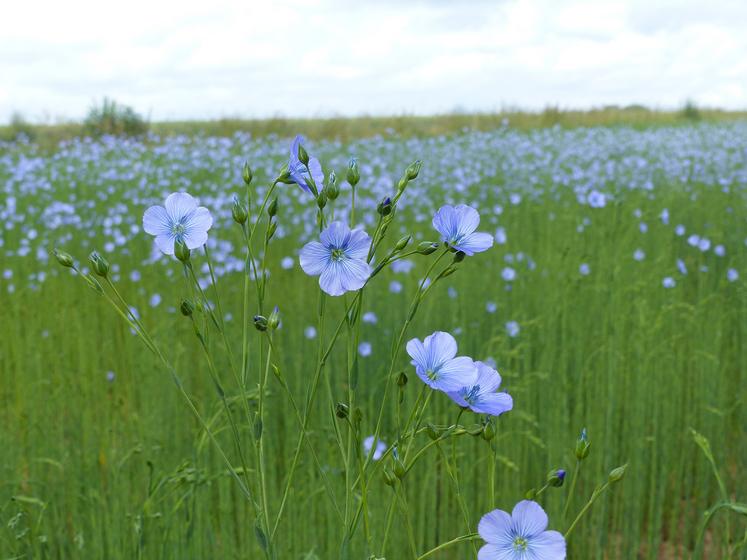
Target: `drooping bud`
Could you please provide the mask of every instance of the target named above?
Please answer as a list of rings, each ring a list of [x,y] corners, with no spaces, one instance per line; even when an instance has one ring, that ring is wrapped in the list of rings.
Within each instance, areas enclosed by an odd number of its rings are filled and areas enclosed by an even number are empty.
[[[180,312],[186,317],[190,317],[193,313],[195,308],[193,303],[187,299],[182,299],[180,306]]]
[[[280,323],[279,310],[278,306],[275,306],[273,310],[267,320],[267,325],[268,329],[273,330],[277,329]]]
[[[392,208],[392,203],[391,199],[388,195],[380,202],[377,208],[377,212],[382,216],[386,216],[391,214]]]
[[[461,251],[457,251],[454,255],[452,263],[461,263],[464,259],[466,255],[465,253]]]
[[[616,483],[623,479],[627,468],[627,463],[621,466],[614,469],[609,473],[608,480],[611,483]]]
[[[398,456],[393,458],[393,469],[395,476],[401,480],[406,474],[406,469],[404,464]]]
[[[339,402],[335,406],[335,414],[338,418],[343,419],[347,418],[349,414],[349,408],[347,404]]]
[[[360,179],[360,173],[358,167],[357,161],[354,157],[349,162],[346,178],[347,182],[353,187],[357,185]]]
[[[245,224],[248,218],[248,212],[246,208],[237,197],[234,197],[232,209],[232,215],[233,219],[237,224],[241,225]]]
[[[59,264],[64,267],[72,268],[74,264],[74,261],[71,255],[65,252],[54,249],[53,253]]]
[[[411,235],[409,235],[402,237],[396,244],[394,248],[394,252],[399,252],[403,250],[410,242],[412,237]]]
[[[244,183],[248,186],[252,182],[253,176],[252,170],[247,160],[243,165],[242,172],[242,176]]]
[[[95,274],[101,277],[106,278],[108,274],[109,270],[109,264],[107,260],[95,251],[92,251],[89,256],[89,261]]]
[[[445,269],[439,274],[438,278],[441,279],[445,278],[456,272],[458,268],[454,266],[449,266],[449,267]]]
[[[309,157],[308,154],[302,144],[299,143],[298,148],[298,158],[303,165],[308,165],[309,161]]]
[[[549,486],[556,487],[560,487],[563,485],[565,478],[567,472],[563,469],[554,469],[548,473],[546,481]]]
[[[482,434],[483,439],[486,441],[490,441],[494,438],[496,433],[495,428],[492,421],[488,420],[485,424]]]
[[[255,315],[253,318],[253,322],[255,327],[258,331],[263,332],[267,330],[268,326],[268,322],[267,318],[261,315]]]
[[[267,208],[267,212],[269,217],[273,217],[277,215],[278,205],[278,199],[276,195],[272,200]]]
[[[174,246],[174,254],[178,260],[184,263],[189,262],[191,254],[190,249],[186,245],[182,239],[176,239]]]
[[[590,449],[590,443],[587,436],[586,428],[583,428],[578,439],[576,443],[575,452],[576,458],[580,461],[584,459],[589,455]]]
[[[439,243],[435,242],[430,242],[424,241],[419,244],[416,250],[418,254],[429,255],[436,251],[440,245]]]

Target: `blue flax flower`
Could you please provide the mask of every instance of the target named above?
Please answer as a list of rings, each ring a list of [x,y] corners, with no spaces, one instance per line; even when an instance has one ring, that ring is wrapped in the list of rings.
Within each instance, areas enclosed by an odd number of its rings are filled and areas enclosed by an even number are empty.
[[[457,344],[453,336],[448,333],[437,331],[425,338],[422,342],[418,339],[413,339],[408,342],[406,348],[418,375],[422,381],[432,388],[447,392],[457,391],[466,386],[474,384],[477,379],[477,367],[470,357],[456,357]]]
[[[558,531],[546,531],[548,517],[540,505],[533,501],[523,500],[516,504],[511,515],[504,511],[497,509],[483,516],[478,525],[478,533],[487,543],[479,551],[477,560],[564,560],[566,556],[566,545],[564,537]]]
[[[494,369],[481,361],[476,361],[477,373],[477,379],[474,384],[464,386],[457,391],[447,393],[461,407],[467,407],[477,413],[498,416],[512,409],[513,405],[512,397],[506,392],[496,392],[501,383],[501,375]]]
[[[169,194],[163,206],[154,205],[147,209],[143,216],[143,228],[145,232],[154,236],[157,247],[164,253],[168,255],[174,255],[174,245],[176,241],[182,241],[191,250],[196,249],[206,243],[208,236],[207,232],[211,227],[213,222],[212,217],[208,209],[197,205],[196,201],[191,195],[181,192]]]
[[[311,183],[309,176],[309,172],[306,167],[300,160],[298,156],[299,147],[302,141],[302,137],[298,134],[293,141],[290,150],[290,156],[288,165],[288,169],[291,179],[304,190],[311,193],[312,192]],[[322,188],[324,180],[324,176],[321,165],[318,159],[310,156],[309,157],[308,167],[310,171],[311,179],[315,185],[318,192]]]
[[[441,234],[443,241],[456,250],[464,252],[468,256],[484,251],[492,247],[494,239],[489,233],[475,232],[480,222],[479,213],[472,207],[465,205],[459,205],[455,206],[445,205],[438,210],[432,220],[433,227]]]
[[[320,242],[314,241],[307,243],[300,252],[299,261],[302,269],[309,275],[314,276],[319,275],[319,285],[324,292],[332,296],[339,296],[349,291],[361,289],[368,279],[372,270],[370,265],[366,261],[371,242],[370,237],[363,230],[357,229],[351,231],[345,223],[338,221],[334,221],[320,235]]]

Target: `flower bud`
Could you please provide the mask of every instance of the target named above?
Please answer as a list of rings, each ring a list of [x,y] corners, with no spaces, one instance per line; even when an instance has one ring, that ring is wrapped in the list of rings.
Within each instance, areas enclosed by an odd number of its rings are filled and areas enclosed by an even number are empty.
[[[245,224],[248,218],[248,212],[246,208],[237,197],[234,197],[234,200],[232,208],[232,215],[233,219],[237,224],[241,225]]]
[[[267,320],[267,325],[268,329],[273,330],[277,329],[280,323],[279,310],[278,306],[275,306],[272,312]]]
[[[335,406],[335,412],[336,416],[340,419],[344,419],[348,417],[349,413],[349,408],[347,404],[339,402]]]
[[[350,159],[346,177],[347,182],[353,187],[357,185],[360,179],[360,173],[358,167],[357,161],[354,157]]]
[[[419,244],[416,250],[418,254],[429,255],[436,251],[440,245],[439,243],[435,242],[430,242],[424,241]]]
[[[73,267],[74,263],[73,259],[71,255],[65,252],[59,251],[54,248],[53,253],[59,264],[64,267],[71,268]]]
[[[267,240],[269,241],[274,235],[277,229],[277,223],[278,222],[274,221],[270,223],[270,224],[267,231]]]
[[[615,483],[620,481],[624,477],[627,467],[627,463],[621,466],[614,469],[609,473],[608,480],[611,483]]]
[[[393,469],[395,476],[401,480],[406,474],[406,469],[404,464],[398,456],[393,459]]]
[[[339,186],[333,181],[334,177],[334,172],[332,172],[330,177],[330,181],[327,186],[324,190],[324,192],[329,200],[335,200],[339,197],[340,191]]]
[[[276,180],[276,182],[287,184],[292,184],[296,182],[291,178],[289,169],[287,163],[283,165],[283,166]]]
[[[554,469],[548,473],[546,481],[549,486],[556,487],[560,487],[563,485],[566,474],[566,471],[563,469]]]
[[[174,247],[174,254],[179,261],[186,263],[190,261],[191,252],[184,242],[181,240],[176,240]]]
[[[383,472],[383,476],[385,484],[389,486],[394,486],[396,483],[396,479],[392,473],[388,468],[384,468]]]
[[[530,500],[534,500],[537,494],[537,490],[533,488],[528,490],[525,494],[525,499]]]
[[[483,439],[486,441],[491,441],[495,436],[495,428],[492,421],[488,420],[485,424],[482,434]]]
[[[323,190],[318,196],[317,199],[317,204],[320,210],[324,208],[326,206],[327,202],[327,196]]]
[[[386,216],[391,214],[392,208],[392,204],[391,199],[388,195],[380,202],[377,208],[377,212],[382,216]]]
[[[93,251],[89,256],[89,261],[95,274],[101,277],[106,278],[108,274],[109,270],[109,264],[107,260],[95,251]]]
[[[195,308],[193,303],[189,300],[183,298],[180,305],[180,312],[186,317],[190,317],[193,313]]]
[[[458,268],[454,266],[449,266],[449,267],[443,270],[439,275],[439,279],[442,279],[447,277],[451,275],[456,272]]]
[[[407,235],[407,236],[402,237],[396,244],[394,248],[394,252],[399,252],[403,250],[410,242],[412,237],[411,235]]]
[[[267,330],[268,326],[268,322],[267,318],[261,315],[255,315],[253,318],[253,322],[255,327],[258,331],[263,332]]]
[[[586,427],[581,432],[581,433],[576,443],[575,452],[576,458],[580,461],[584,459],[589,455],[590,449],[590,443],[587,436]]]
[[[250,167],[248,161],[246,161],[243,166],[242,172],[242,176],[244,183],[248,186],[251,182],[253,178],[252,168]]]
[[[299,143],[298,148],[298,158],[303,165],[308,165],[309,161],[309,157],[308,154],[302,144]]]
[[[407,178],[409,182],[417,178],[423,162],[421,160],[417,160],[410,164],[407,168],[405,172]]]
[[[397,380],[397,384],[400,388],[404,388],[408,382],[408,378],[404,371],[398,374]]]
[[[464,252],[460,251],[457,251],[454,255],[452,263],[460,263],[464,260],[465,256],[466,256]]]
[[[267,208],[267,212],[268,216],[272,218],[273,217],[277,215],[278,205],[278,200],[277,196],[273,198],[273,199]]]

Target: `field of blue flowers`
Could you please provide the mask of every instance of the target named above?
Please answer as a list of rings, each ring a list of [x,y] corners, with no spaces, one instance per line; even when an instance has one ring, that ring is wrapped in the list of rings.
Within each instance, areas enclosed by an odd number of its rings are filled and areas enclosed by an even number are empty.
[[[745,558],[747,366],[747,123],[736,122],[677,126],[511,129],[416,138],[391,134],[348,142],[252,135],[74,139],[48,150],[26,142],[0,143],[0,307],[4,316],[0,348],[0,558],[26,558],[511,559]]]

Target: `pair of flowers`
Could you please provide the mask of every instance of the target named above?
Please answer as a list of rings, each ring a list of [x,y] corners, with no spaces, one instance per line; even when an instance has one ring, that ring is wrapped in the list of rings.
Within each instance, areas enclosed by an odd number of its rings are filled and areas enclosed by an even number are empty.
[[[362,288],[370,276],[372,269],[368,261],[371,238],[361,229],[351,230],[345,223],[337,221],[332,223],[320,234],[320,241],[313,241],[305,245],[300,254],[300,265],[307,274],[320,277],[319,282],[320,288],[329,295],[336,296]],[[432,222],[434,227],[441,235],[441,240],[455,250],[470,256],[488,249],[493,245],[493,237],[489,234],[475,231],[480,223],[479,213],[472,207],[465,205],[445,205],[436,212]]]

